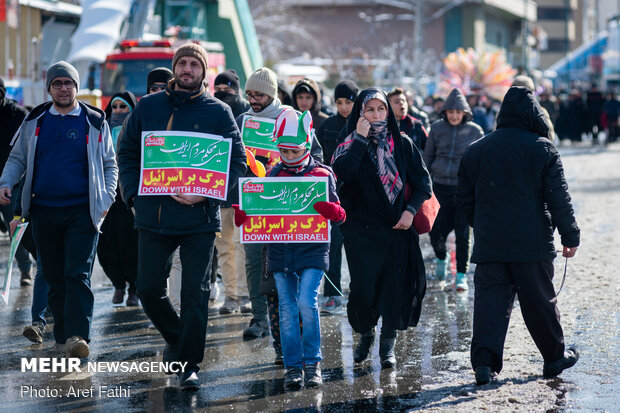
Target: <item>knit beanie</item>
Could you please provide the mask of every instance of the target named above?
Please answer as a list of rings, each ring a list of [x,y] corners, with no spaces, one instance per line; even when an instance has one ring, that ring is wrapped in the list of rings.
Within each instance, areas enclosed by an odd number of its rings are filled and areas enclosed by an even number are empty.
[[[309,111],[306,111],[301,114],[292,108],[285,108],[278,116],[275,123],[274,132],[277,148],[295,149],[304,149],[308,152],[311,148],[312,138],[311,132],[313,127],[312,117]]]
[[[344,80],[337,84],[335,88],[334,96],[335,100],[340,99],[338,98],[343,98],[347,99],[351,101],[355,101],[357,97],[358,93],[358,86],[353,81],[349,80]]]
[[[266,94],[267,95],[272,98],[277,97],[278,86],[277,85],[277,75],[273,71],[266,67],[262,67],[253,72],[248,79],[245,86],[245,90],[246,92],[250,90]]]
[[[204,48],[198,44],[192,43],[186,43],[177,49],[174,55],[172,62],[172,68],[173,72],[177,63],[180,58],[188,56],[193,57],[199,60],[203,68],[203,81],[206,76],[208,65],[208,57],[206,52]]]
[[[46,90],[49,91],[51,83],[58,77],[67,77],[73,80],[75,84],[77,90],[79,87],[80,82],[79,79],[79,74],[75,67],[68,63],[64,61],[60,61],[55,63],[48,68],[46,76]]]
[[[165,67],[160,67],[153,69],[148,73],[147,78],[147,95],[150,91],[150,87],[155,83],[162,83],[167,84],[173,76],[173,74],[171,70]]]
[[[229,86],[235,90],[238,95],[240,88],[240,81],[238,76],[235,70],[230,69],[223,72],[219,73],[216,77],[214,81],[214,87],[220,84],[224,84]]]

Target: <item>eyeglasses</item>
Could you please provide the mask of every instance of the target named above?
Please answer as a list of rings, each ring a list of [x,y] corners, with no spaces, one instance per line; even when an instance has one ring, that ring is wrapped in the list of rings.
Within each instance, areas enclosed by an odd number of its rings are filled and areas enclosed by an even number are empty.
[[[51,83],[51,85],[54,89],[58,90],[62,89],[63,85],[66,89],[72,89],[75,87],[75,83],[72,81],[55,81]]]
[[[112,109],[126,109],[127,107],[127,105],[122,103],[118,104],[114,104],[112,105]]]
[[[153,93],[156,92],[161,91],[166,89],[166,85],[153,85],[149,87],[149,91]]]
[[[246,91],[246,96],[248,100],[249,101],[253,101],[251,100],[258,101],[262,100],[268,95],[261,93],[254,93],[256,94],[248,93]]]

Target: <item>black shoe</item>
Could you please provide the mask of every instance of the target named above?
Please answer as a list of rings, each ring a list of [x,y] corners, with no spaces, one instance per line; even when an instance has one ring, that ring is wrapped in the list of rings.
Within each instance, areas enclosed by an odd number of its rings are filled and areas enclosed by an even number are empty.
[[[555,377],[561,373],[562,371],[575,365],[579,358],[579,353],[575,347],[570,347],[565,351],[564,356],[560,359],[550,363],[545,362],[543,368],[543,378],[551,378]]]
[[[182,390],[192,390],[194,391],[200,389],[200,382],[196,371],[189,370],[179,374],[180,382],[179,384]]]
[[[380,343],[379,352],[381,363],[382,369],[386,369],[395,367],[396,361],[394,350],[395,338],[385,338],[380,335]]]
[[[269,328],[267,322],[268,321],[259,321],[255,319],[252,319],[248,328],[243,331],[243,337],[246,339],[253,339],[262,337],[266,336],[269,332]]]
[[[371,347],[374,341],[375,337],[375,333],[373,328],[370,332],[362,334],[359,342],[354,351],[354,360],[356,363],[360,363],[365,360],[368,356]]]
[[[304,367],[305,383],[305,387],[309,388],[321,386],[323,383],[321,372],[320,362],[315,364],[307,365]]]
[[[30,341],[36,343],[43,343],[44,325],[40,322],[33,322],[33,324],[24,328],[23,333],[24,337],[25,337]]]
[[[21,272],[20,285],[23,286],[27,286],[32,285],[32,277],[30,271],[26,272]]]
[[[298,367],[291,367],[293,368],[286,369],[284,375],[284,385],[285,389],[290,390],[298,390],[302,387],[303,381],[303,370]]]
[[[494,375],[491,368],[487,366],[478,366],[475,370],[475,377],[476,383],[477,385],[481,385],[488,384],[492,379]]]
[[[274,361],[274,365],[281,366],[283,366],[284,365],[283,358],[282,350],[280,349],[276,349],[275,352],[276,353]]]

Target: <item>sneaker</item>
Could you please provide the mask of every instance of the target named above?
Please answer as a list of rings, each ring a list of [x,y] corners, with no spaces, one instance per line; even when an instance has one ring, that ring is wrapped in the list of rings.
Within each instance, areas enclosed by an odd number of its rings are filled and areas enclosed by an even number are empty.
[[[112,301],[113,304],[120,304],[123,302],[125,291],[124,289],[115,289],[115,290]]]
[[[331,297],[327,297],[327,299],[323,305],[321,310],[321,314],[330,315],[336,314],[341,308],[342,303],[341,298],[342,297],[335,296]]]
[[[217,283],[218,282],[212,282],[210,288],[211,286],[209,299],[212,303],[213,302],[218,298],[219,294],[219,287]]]
[[[475,377],[476,383],[477,385],[481,385],[488,384],[493,378],[495,374],[490,367],[486,366],[478,366],[475,370]]]
[[[139,299],[135,293],[131,293],[131,291],[128,295],[128,297],[126,303],[127,306],[138,306],[139,304]]]
[[[249,297],[245,296],[243,296],[239,298],[240,306],[240,312],[244,314],[247,314],[252,312],[251,301],[250,303]]]
[[[252,319],[248,328],[243,331],[243,337],[246,339],[253,339],[262,337],[266,336],[269,332],[269,327],[267,321],[261,321],[254,319]]]
[[[281,347],[280,349],[275,349],[275,353],[276,353],[274,361],[274,365],[281,366],[285,365],[284,364],[283,359],[283,355]]]
[[[302,387],[303,383],[303,370],[298,367],[293,367],[285,370],[284,377],[284,388],[288,390],[298,390]]]
[[[219,314],[223,315],[227,314],[231,314],[237,311],[239,311],[239,303],[236,299],[232,297],[226,296],[223,304],[220,308],[219,310]]]
[[[307,365],[304,367],[305,385],[308,388],[317,387],[322,385],[323,383],[321,372],[320,362],[315,364]]]
[[[543,378],[551,378],[555,377],[560,374],[564,370],[569,368],[575,365],[579,358],[579,353],[575,347],[570,347],[565,351],[564,356],[560,359],[556,361],[547,363],[545,361],[543,368]]]
[[[199,378],[196,371],[191,370],[188,370],[179,374],[180,382],[179,384],[182,390],[187,390],[194,391],[200,389],[200,383]]]
[[[467,275],[464,273],[460,273],[460,272],[456,274],[456,278],[455,287],[456,291],[460,292],[467,291],[468,289]]]
[[[43,343],[44,325],[40,322],[33,322],[32,326],[26,326],[23,331],[23,335],[30,341],[36,343]]]
[[[78,336],[73,336],[66,340],[65,348],[67,357],[78,358],[86,358],[89,354],[89,347],[85,340]]]
[[[32,278],[31,273],[29,270],[28,272],[22,271],[21,274],[20,285],[23,286],[27,286],[32,285]]]

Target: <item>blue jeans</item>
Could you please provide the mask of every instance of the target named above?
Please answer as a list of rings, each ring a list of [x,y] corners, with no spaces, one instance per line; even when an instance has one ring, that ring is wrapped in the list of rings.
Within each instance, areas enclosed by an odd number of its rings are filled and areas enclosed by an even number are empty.
[[[284,362],[286,368],[315,364],[322,360],[320,330],[320,322],[318,306],[318,298],[320,282],[324,271],[314,268],[307,268],[297,272],[290,273],[278,272],[273,272],[279,297],[280,331]],[[303,323],[303,338],[301,334],[299,319],[300,315]]]
[[[40,258],[37,257],[36,264],[37,271],[34,279],[33,294],[33,299],[31,309],[32,322],[40,322],[44,327],[46,324],[45,315],[48,303],[47,296],[49,291],[49,287],[43,275]]]
[[[78,336],[89,342],[93,311],[94,299],[90,284],[90,280],[95,257],[98,233],[91,219],[89,204],[65,207],[51,207],[31,205],[31,224],[37,252],[45,279],[49,285],[48,304],[54,318],[54,336],[57,343],[64,344],[67,338]]]

